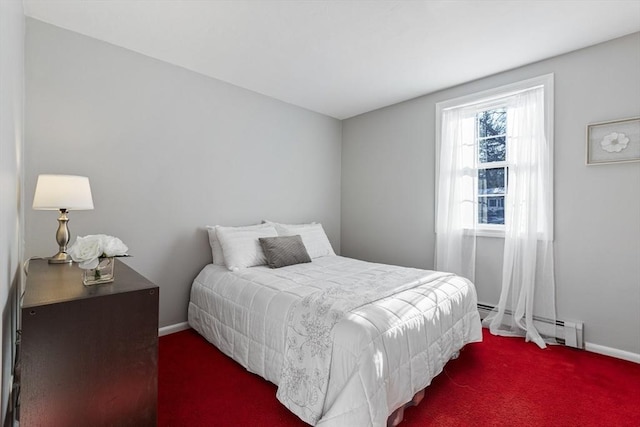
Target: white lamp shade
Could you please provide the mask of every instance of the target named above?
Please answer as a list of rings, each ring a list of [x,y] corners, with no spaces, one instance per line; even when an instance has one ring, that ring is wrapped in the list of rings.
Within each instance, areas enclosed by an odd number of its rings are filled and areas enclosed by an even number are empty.
[[[44,174],[38,176],[33,203],[33,209],[40,210],[57,210],[61,209],[74,210],[90,210],[94,208],[89,181],[88,177],[68,175],[52,175]]]

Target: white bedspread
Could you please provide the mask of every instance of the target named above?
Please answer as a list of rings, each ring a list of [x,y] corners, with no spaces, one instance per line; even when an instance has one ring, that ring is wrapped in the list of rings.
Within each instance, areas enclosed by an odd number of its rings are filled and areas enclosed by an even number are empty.
[[[365,262],[337,256],[316,258],[310,263],[275,269],[257,267],[231,272],[220,266],[210,265],[204,268],[193,283],[189,308],[189,324],[221,350],[251,371],[276,384],[282,379],[289,316],[294,317],[295,309],[305,297],[312,298],[330,289],[348,289],[386,277],[386,282],[401,289],[391,297],[386,290],[372,298],[373,302],[362,301],[352,305],[340,303],[340,307],[349,309],[331,325],[332,338],[328,380],[316,403],[322,408],[319,419],[312,417],[304,421],[324,426],[385,426],[389,414],[410,400],[416,392],[426,387],[450,358],[467,343],[482,340],[474,286],[461,277],[414,269]]]

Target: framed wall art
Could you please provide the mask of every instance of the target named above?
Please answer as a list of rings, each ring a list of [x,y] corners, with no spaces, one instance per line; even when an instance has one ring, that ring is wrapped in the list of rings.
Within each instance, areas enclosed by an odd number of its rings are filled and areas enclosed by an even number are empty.
[[[605,164],[640,161],[640,117],[624,119],[606,122],[596,123],[587,125],[587,152],[586,161],[587,165]]]

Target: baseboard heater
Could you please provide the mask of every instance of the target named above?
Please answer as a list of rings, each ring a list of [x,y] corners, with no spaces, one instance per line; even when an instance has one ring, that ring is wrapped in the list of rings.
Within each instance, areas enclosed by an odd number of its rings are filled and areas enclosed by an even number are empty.
[[[571,347],[580,349],[584,349],[583,328],[583,322],[578,321],[560,320],[554,320],[533,316],[534,325],[540,334],[547,337],[555,338],[558,343]],[[494,310],[495,306],[482,303],[476,304],[483,320],[490,312]],[[505,309],[505,315],[512,316],[512,311]]]

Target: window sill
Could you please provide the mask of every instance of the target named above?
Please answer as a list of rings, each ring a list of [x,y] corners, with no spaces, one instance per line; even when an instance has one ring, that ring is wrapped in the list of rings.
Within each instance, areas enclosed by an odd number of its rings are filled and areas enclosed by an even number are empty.
[[[504,230],[476,230],[476,236],[479,237],[502,238],[503,240],[505,236],[505,234]]]
[[[505,239],[505,233],[504,229],[488,229],[482,228],[484,229],[476,229],[475,232],[476,237],[481,237],[500,238]],[[465,234],[472,234],[473,230],[469,229],[465,229]]]

